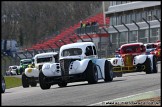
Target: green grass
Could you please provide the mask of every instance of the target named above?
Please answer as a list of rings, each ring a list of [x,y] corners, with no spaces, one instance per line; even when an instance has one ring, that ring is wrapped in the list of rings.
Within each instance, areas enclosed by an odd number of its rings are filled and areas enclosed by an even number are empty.
[[[9,76],[11,77],[3,77],[5,78],[6,88],[7,89],[16,87],[21,86],[22,86],[22,83],[21,78],[13,77]]]

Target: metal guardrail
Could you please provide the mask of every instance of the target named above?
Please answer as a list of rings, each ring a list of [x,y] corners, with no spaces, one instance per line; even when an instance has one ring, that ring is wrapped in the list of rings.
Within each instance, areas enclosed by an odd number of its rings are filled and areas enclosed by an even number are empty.
[[[95,25],[91,26],[88,26],[80,28],[77,28],[75,32],[80,35],[82,34],[91,33],[95,33],[99,31],[99,26]]]

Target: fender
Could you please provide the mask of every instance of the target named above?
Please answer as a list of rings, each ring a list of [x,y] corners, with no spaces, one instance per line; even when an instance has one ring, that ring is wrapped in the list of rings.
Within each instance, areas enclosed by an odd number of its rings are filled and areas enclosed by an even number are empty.
[[[25,75],[28,77],[38,77],[39,75],[39,70],[36,68],[26,68],[25,71]]]
[[[99,67],[97,67],[98,73],[98,78],[102,78],[105,79],[105,74],[104,70],[105,64],[106,59],[97,59],[96,61],[96,65],[100,66]],[[100,69],[98,68],[100,67]],[[99,70],[101,69],[101,71]],[[108,61],[108,60],[107,59],[107,61]],[[109,62],[110,62],[110,61],[109,60]]]
[[[135,56],[133,62],[134,60],[133,65],[141,64],[145,62],[148,55],[137,55],[139,56]]]
[[[155,55],[150,54],[146,56],[148,56],[149,59],[150,57],[151,63],[151,67],[153,71],[153,56]]]
[[[124,62],[122,58],[108,58],[108,61],[110,61],[113,67],[114,66],[124,66]]]
[[[86,69],[90,60],[91,59],[84,59],[80,61],[78,60],[71,62],[70,66],[69,67],[69,74],[74,74],[83,73]]]
[[[55,76],[61,76],[61,72],[60,63],[51,63],[53,64],[49,63],[44,63],[42,67],[42,71],[44,75],[48,77]]]

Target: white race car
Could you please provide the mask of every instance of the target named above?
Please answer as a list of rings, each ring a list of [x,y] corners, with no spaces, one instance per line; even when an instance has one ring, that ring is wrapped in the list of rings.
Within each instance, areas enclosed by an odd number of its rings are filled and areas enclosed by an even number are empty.
[[[7,71],[6,72],[7,77],[9,75],[17,75],[18,67],[17,65],[12,65],[14,66],[9,66],[9,70]]]
[[[33,61],[33,65],[29,65],[29,67],[24,70],[26,71],[22,73],[22,86],[25,88],[29,87],[30,84],[32,87],[35,87],[39,82],[38,78],[40,70],[41,70],[44,63],[54,63],[58,62],[58,53],[56,52],[49,52],[47,53],[41,53],[34,56]]]
[[[67,83],[74,82],[84,81],[88,81],[89,84],[93,84],[98,82],[99,79],[104,79],[105,82],[112,81],[113,79],[113,75],[111,63],[106,59],[98,59],[96,48],[93,42],[82,42],[80,43],[75,43],[64,45],[60,48],[59,59],[59,63],[47,63],[43,64],[42,70],[39,74],[39,80],[41,89],[48,89],[52,86],[51,85],[57,84],[61,87],[63,87],[67,86]]]

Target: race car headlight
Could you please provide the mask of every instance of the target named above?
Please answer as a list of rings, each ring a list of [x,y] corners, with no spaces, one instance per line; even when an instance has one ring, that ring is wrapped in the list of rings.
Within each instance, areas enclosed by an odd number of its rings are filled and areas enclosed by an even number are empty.
[[[116,59],[114,59],[113,62],[113,64],[117,64],[118,60]]]

